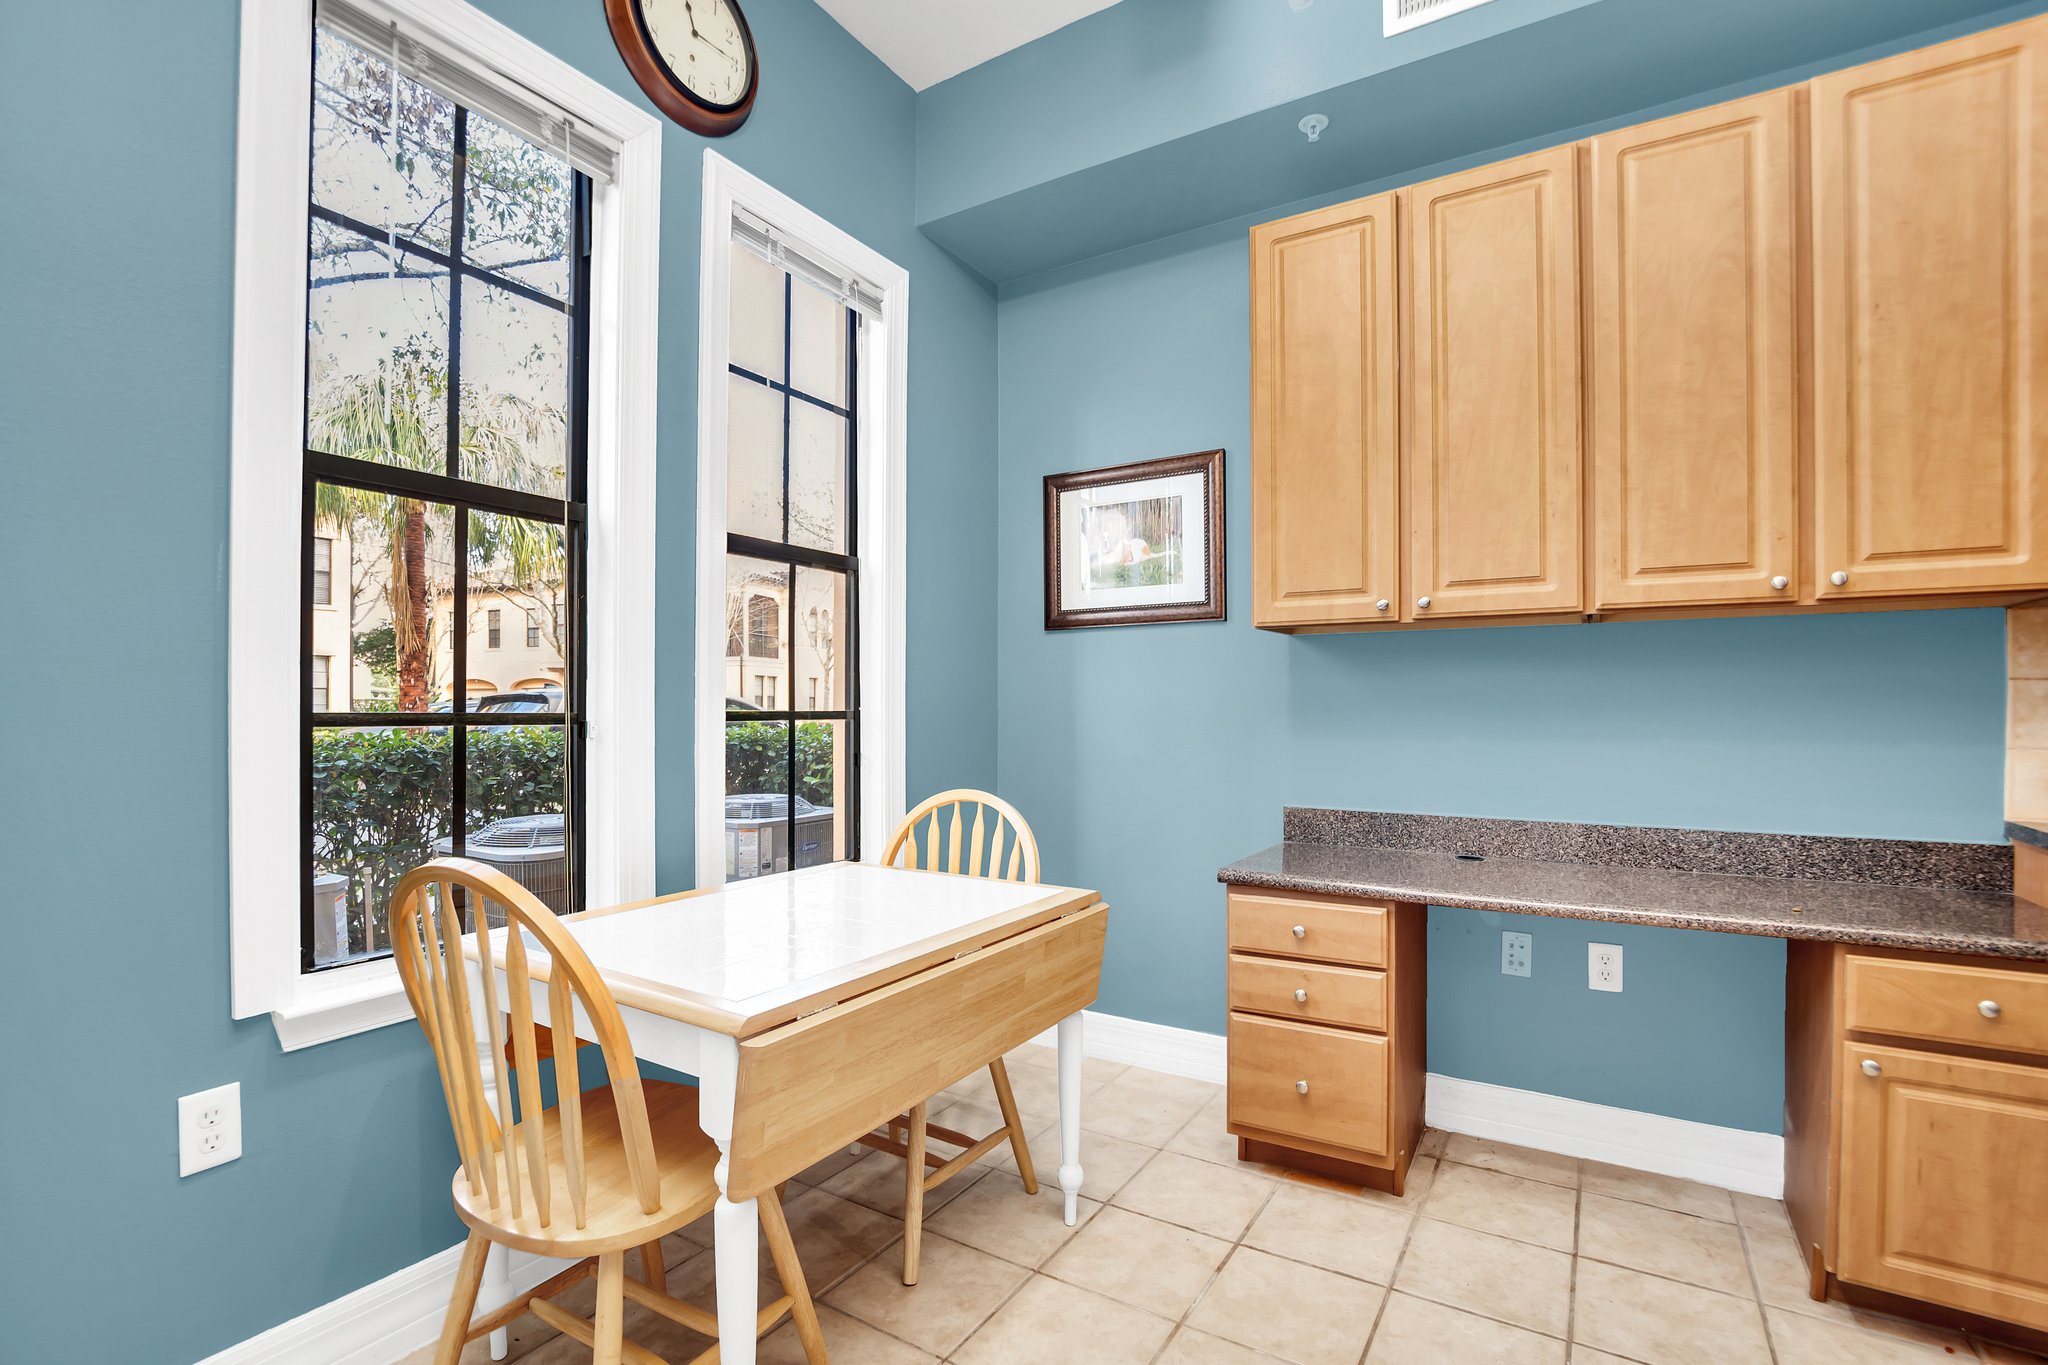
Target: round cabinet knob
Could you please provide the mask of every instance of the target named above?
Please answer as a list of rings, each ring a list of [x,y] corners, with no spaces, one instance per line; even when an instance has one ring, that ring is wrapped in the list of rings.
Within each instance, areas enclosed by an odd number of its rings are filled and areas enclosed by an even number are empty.
[[[1425,595],[1418,598],[1417,603],[1418,609],[1428,609],[1431,605],[1431,598]]]
[[[2000,1005],[1995,1000],[1985,1000],[1978,1003],[1979,1014],[1988,1019],[1998,1019],[2002,1012]]]
[[[1829,575],[1829,580],[1831,584],[1837,587],[1845,586],[1849,580],[1849,576],[1846,571],[1836,570]]]
[[[1299,1094],[1306,1095],[1309,1091],[1309,1083],[1305,1079],[1296,1081],[1295,1088]]]
[[[1298,987],[1293,993],[1294,1000],[1298,1003],[1306,1003],[1308,998],[1308,994],[1306,990]]]
[[[1389,610],[1391,605],[1389,599],[1381,598],[1375,602],[1376,611],[1385,612]]]
[[[1305,926],[1298,924],[1292,927],[1292,935],[1297,939],[1301,939],[1305,938],[1306,931]]]
[[[1877,1077],[1881,1075],[1881,1066],[1879,1062],[1873,1059],[1867,1059],[1861,1062],[1862,1073],[1870,1077]]]
[[[1775,575],[1770,580],[1770,586],[1773,590],[1782,591],[1786,589],[1789,585],[1789,579],[1784,575]]]

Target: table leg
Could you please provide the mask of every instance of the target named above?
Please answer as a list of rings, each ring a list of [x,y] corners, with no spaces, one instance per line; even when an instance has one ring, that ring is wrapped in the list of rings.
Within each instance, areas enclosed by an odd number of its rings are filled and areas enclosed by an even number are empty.
[[[1060,1021],[1057,1028],[1058,1058],[1058,1080],[1062,1160],[1058,1172],[1058,1180],[1064,1195],[1064,1216],[1067,1226],[1075,1226],[1078,1216],[1078,1200],[1083,1178],[1080,1156],[1080,1085],[1082,1068],[1083,1014],[1078,1011]]]
[[[706,1041],[699,1054],[699,1124],[721,1151],[714,1175],[722,1195],[713,1208],[714,1253],[720,1365],[757,1365],[756,1325],[759,1302],[759,1212],[755,1199],[735,1202],[723,1196],[728,1187],[730,1145],[735,1108],[738,1052],[736,1040],[723,1036]]]

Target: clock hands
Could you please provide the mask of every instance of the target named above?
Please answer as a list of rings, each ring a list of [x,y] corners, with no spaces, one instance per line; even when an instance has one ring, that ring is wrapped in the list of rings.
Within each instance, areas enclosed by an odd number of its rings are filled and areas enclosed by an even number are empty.
[[[695,24],[693,8],[689,0],[684,0],[684,6],[692,37],[712,47],[737,68],[740,64],[735,56],[698,29]]]

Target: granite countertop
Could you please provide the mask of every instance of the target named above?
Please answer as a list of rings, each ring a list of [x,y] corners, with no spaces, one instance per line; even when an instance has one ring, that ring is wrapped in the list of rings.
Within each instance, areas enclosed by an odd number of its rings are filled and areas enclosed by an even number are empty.
[[[1839,839],[1293,809],[1287,810],[1286,841],[1220,869],[1218,880],[1231,885],[1349,895],[1614,922],[2048,961],[2048,910],[2010,894],[2010,854],[2006,845]],[[1811,867],[1814,875],[1786,875],[1793,866]]]

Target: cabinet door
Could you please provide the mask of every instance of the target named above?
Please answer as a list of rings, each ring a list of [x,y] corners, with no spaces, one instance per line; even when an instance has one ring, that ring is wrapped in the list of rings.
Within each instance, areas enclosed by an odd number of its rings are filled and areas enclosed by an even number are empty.
[[[1812,81],[1816,592],[1823,598],[2048,585],[2048,489],[2042,444],[2048,382],[2043,326],[2048,314],[2048,107],[2041,67],[2048,26],[2033,20],[1870,64]]]
[[[1261,626],[1336,624],[1395,619],[1399,588],[1395,316],[1397,303],[1394,196],[1387,194],[1260,226],[1252,232],[1253,473],[1252,482],[1254,622]]]
[[[1409,444],[1404,472],[1410,555],[1404,614],[1410,619],[1581,609],[1579,321],[1576,148],[1564,147],[1461,173],[1402,191],[1411,324],[1407,400]]]
[[[1595,608],[1798,600],[1795,257],[1794,108],[1792,91],[1780,91],[1604,135],[1589,141],[1590,438]]]
[[[2048,1141],[2048,1070],[1845,1042],[1842,1053],[1842,1118],[1838,1274],[1847,1281],[2037,1328],[2048,1328]],[[1879,1075],[1865,1074],[1864,1063],[1875,1063]]]

